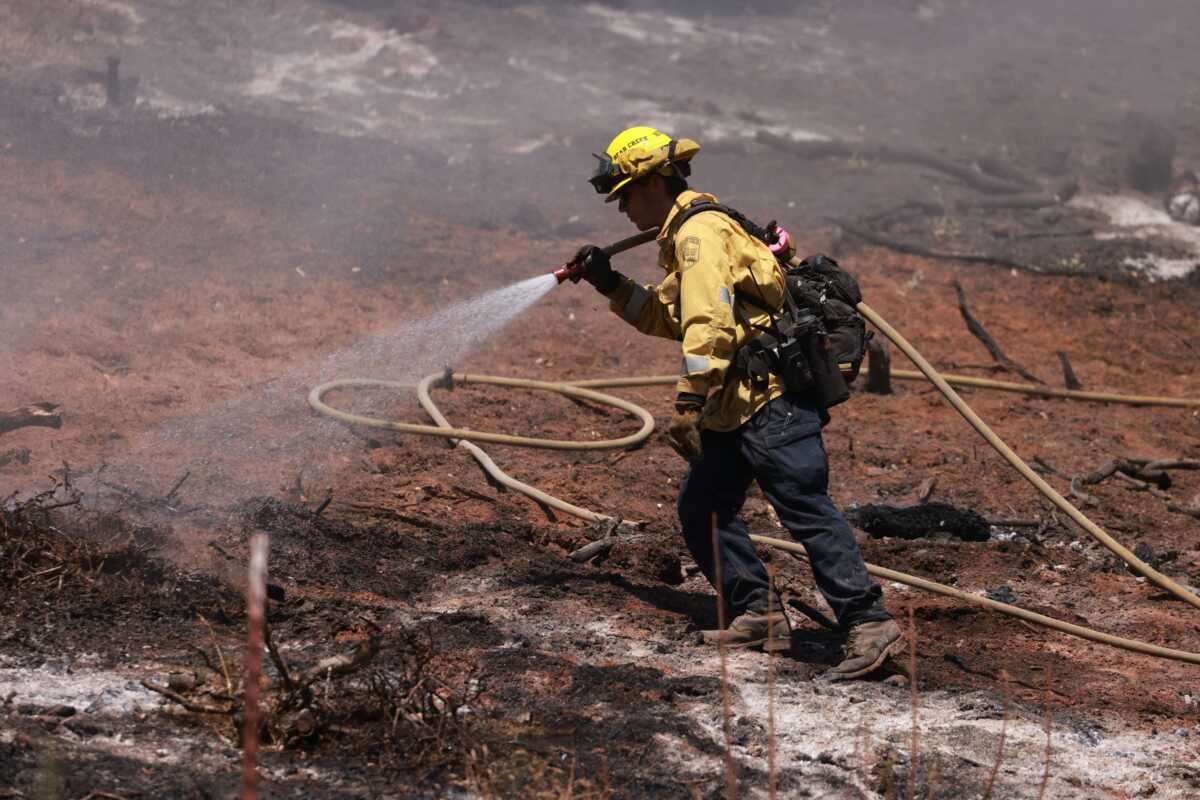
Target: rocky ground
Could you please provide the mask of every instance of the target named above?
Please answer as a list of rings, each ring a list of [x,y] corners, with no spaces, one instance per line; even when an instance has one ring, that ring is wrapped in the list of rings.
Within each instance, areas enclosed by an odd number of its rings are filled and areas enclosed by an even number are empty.
[[[489,447],[511,474],[573,502],[643,523],[604,559],[577,565],[565,555],[601,532],[497,488],[443,441],[348,428],[313,415],[304,395],[338,376],[409,381],[450,362],[458,370],[549,379],[670,373],[678,359],[672,343],[638,338],[584,287],[561,287],[465,354],[430,315],[560,264],[581,243],[629,233],[584,183],[591,151],[637,120],[696,137],[703,143],[697,183],[760,218],[779,217],[808,251],[831,251],[859,275],[868,301],[941,368],[1008,379],[964,328],[952,283],[1007,353],[1047,383],[1061,383],[1056,351],[1064,351],[1086,389],[1196,397],[1197,229],[1170,223],[1154,196],[1121,185],[1119,129],[1128,111],[1154,114],[1177,135],[1177,165],[1196,163],[1196,89],[1187,4],[1164,2],[1134,23],[1113,6],[1086,15],[1065,5],[804,3],[725,15],[634,4],[13,2],[0,12],[0,411],[40,399],[62,405],[64,425],[0,434],[0,797],[228,797],[239,780],[236,704],[222,704],[228,659],[236,683],[246,626],[242,599],[248,538],[259,530],[272,534],[270,616],[274,642],[296,675],[322,658],[378,644],[362,668],[313,683],[300,712],[283,708],[263,755],[266,793],[278,797],[722,796],[727,759],[743,794],[766,797],[771,773],[785,796],[1189,797],[1197,792],[1195,667],[1099,647],[890,583],[885,596],[917,633],[916,706],[908,687],[879,680],[832,686],[813,679],[838,656],[841,639],[797,615],[793,652],[773,662],[758,654],[719,655],[696,641],[715,622],[714,598],[693,572],[672,509],[682,464],[657,435],[642,448],[594,455]],[[1194,613],[1126,569],[1060,516],[983,444],[928,385],[899,381],[894,394],[855,394],[824,432],[841,506],[914,503],[932,478],[933,499],[1036,527],[994,525],[983,543],[937,533],[915,541],[859,535],[867,560],[1123,636],[1197,650]],[[1018,452],[1072,476],[1119,456],[1200,458],[1195,410],[1082,404],[973,391],[967,399]],[[1012,210],[934,168],[863,158],[806,159],[757,139],[757,133],[919,145],[956,164],[990,156],[1049,187],[1079,183],[1071,203]],[[476,428],[580,439],[626,435],[637,423],[617,412],[549,395],[466,388],[436,395],[449,420]],[[1086,488],[1095,503],[1084,510],[1185,586],[1200,582],[1196,519],[1115,480]],[[330,395],[340,407],[407,420],[424,419],[409,397],[376,390]],[[831,218],[934,252],[989,255],[992,261],[930,258],[866,244]],[[794,597],[819,605],[804,565],[764,551]],[[144,687],[144,679],[235,713],[196,714]],[[664,422],[672,399],[664,387],[620,390]],[[747,522],[758,533],[779,532],[761,495],[749,500]],[[1176,472],[1171,498],[1185,506],[1200,492],[1200,473]],[[103,90],[104,57],[120,56],[123,80],[115,105]],[[646,252],[620,256],[618,267],[654,281]]]

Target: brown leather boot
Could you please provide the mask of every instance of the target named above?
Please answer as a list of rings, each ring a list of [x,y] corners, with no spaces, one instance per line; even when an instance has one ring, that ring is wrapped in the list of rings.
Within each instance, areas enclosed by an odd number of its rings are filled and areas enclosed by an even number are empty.
[[[766,652],[785,652],[791,649],[791,632],[790,623],[777,596],[772,596],[768,609],[748,610],[734,619],[725,630],[702,630],[703,641],[712,644],[720,644],[732,648],[760,648]]]
[[[903,652],[905,644],[900,628],[894,620],[888,619],[860,623],[851,628],[845,647],[843,660],[825,673],[822,677],[833,681],[855,679],[863,676],[881,667],[886,660]]]

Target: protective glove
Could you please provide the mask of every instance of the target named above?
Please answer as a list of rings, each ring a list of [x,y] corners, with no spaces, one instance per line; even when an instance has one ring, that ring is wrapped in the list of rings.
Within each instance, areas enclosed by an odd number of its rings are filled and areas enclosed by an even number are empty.
[[[615,291],[620,284],[621,275],[612,269],[610,257],[604,250],[595,245],[584,245],[576,254],[570,263],[583,267],[581,271],[570,279],[577,283],[581,278],[589,283],[601,293],[607,295]]]
[[[668,442],[677,453],[689,462],[699,461],[703,454],[699,425],[705,398],[695,394],[680,393],[677,397],[675,414],[670,422],[667,433]]]

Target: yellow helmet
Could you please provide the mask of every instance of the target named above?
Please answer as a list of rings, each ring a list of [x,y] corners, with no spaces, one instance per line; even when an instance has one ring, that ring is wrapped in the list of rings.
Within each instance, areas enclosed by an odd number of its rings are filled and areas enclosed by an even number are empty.
[[[690,139],[674,139],[659,130],[645,126],[635,126],[627,129],[618,134],[608,146],[604,156],[593,154],[599,163],[593,176],[589,181],[598,193],[607,194],[606,203],[617,199],[621,190],[633,180],[655,173],[666,176],[675,175],[686,177],[690,172],[690,159],[700,150],[700,144]]]

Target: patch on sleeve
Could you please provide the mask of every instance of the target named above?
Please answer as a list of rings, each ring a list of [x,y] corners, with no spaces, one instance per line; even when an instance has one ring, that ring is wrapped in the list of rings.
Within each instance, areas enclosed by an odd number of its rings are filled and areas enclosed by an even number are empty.
[[[699,237],[693,236],[689,236],[684,240],[682,250],[682,266],[685,268],[692,266],[699,261],[701,241]]]

